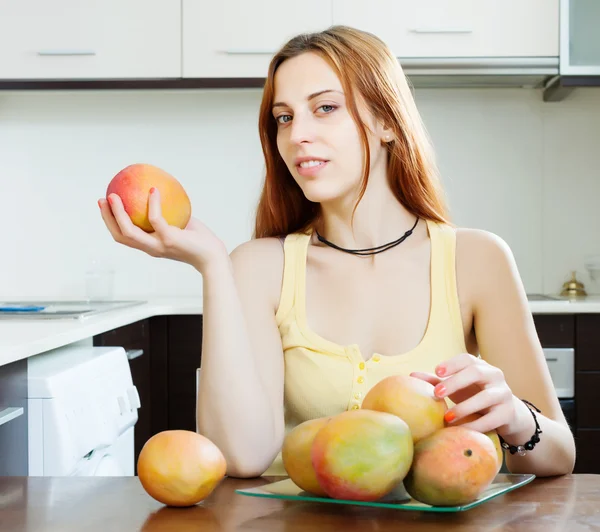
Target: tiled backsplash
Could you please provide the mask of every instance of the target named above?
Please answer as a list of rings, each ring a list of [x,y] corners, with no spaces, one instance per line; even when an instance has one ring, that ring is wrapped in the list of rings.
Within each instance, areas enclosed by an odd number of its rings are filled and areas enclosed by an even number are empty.
[[[153,258],[114,243],[103,224],[96,204],[114,173],[132,162],[148,162],[162,167],[178,178],[191,196],[194,216],[200,218],[224,240],[230,250],[251,236],[252,219],[263,176],[263,160],[257,133],[259,90],[223,90],[219,91],[59,92],[0,93],[0,173],[2,245],[3,255],[0,265],[0,298],[35,297],[84,297],[84,273],[91,261],[116,269],[116,297],[201,294],[201,276],[186,265]],[[455,223],[495,231],[512,246],[527,292],[557,292],[574,269],[590,293],[600,293],[600,281],[592,282],[583,266],[585,255],[600,254],[600,89],[579,89],[563,102],[544,103],[538,91],[514,89],[454,90],[417,90],[417,102],[434,143]]]

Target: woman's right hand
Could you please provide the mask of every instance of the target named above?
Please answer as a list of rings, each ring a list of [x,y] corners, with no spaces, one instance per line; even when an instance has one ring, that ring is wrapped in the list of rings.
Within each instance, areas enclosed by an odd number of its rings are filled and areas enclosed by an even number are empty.
[[[160,257],[188,263],[204,274],[209,265],[217,261],[228,258],[228,253],[223,242],[199,220],[192,217],[184,229],[169,225],[162,215],[160,203],[160,195],[158,190],[154,189],[149,195],[148,219],[154,230],[151,234],[134,225],[124,208],[121,198],[115,194],[110,194],[107,200],[103,198],[98,201],[104,222],[116,242],[143,251],[153,257]]]

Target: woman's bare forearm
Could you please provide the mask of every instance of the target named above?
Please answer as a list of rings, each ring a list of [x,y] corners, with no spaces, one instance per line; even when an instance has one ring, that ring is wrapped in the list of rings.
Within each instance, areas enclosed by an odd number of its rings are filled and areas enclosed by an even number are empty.
[[[253,353],[241,302],[236,287],[231,260],[227,255],[218,264],[203,272],[203,330],[201,372],[197,402],[197,412],[198,430],[218,446],[227,460],[227,474],[231,476],[250,477],[261,475],[276,454],[276,429],[268,394],[261,380]]]

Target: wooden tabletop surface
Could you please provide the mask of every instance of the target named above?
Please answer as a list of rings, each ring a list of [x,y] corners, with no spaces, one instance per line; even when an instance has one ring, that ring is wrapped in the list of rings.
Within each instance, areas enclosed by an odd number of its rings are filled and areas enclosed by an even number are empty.
[[[169,508],[151,498],[143,489],[137,477],[0,477],[0,532],[65,532],[78,531],[118,532],[137,531],[151,532],[273,531],[360,532],[417,531],[477,531],[573,532],[579,530],[600,530],[600,475],[570,475],[562,477],[539,479],[470,510],[454,513],[434,513],[327,503],[292,501],[251,497],[235,493],[236,489],[260,486],[274,479],[262,478],[242,480],[226,478],[204,502],[190,508]]]

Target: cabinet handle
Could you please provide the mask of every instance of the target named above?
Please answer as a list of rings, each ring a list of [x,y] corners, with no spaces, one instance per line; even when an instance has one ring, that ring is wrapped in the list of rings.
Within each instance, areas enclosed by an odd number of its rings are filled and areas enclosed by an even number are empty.
[[[473,29],[463,28],[413,28],[409,30],[411,33],[428,34],[468,34],[473,33]]]
[[[546,361],[549,362],[556,362],[559,360],[556,358],[546,358]]]
[[[92,50],[71,50],[65,49],[67,50],[41,50],[36,53],[40,56],[95,56],[96,52]]]
[[[0,410],[0,425],[2,425],[22,415],[23,415],[24,411],[22,407],[11,407]]]
[[[243,49],[239,48],[239,49],[233,48],[235,49],[229,49],[223,50],[220,52],[230,55],[273,55],[276,53],[274,50],[258,49]]]
[[[126,350],[126,355],[129,361],[137,358],[143,355],[144,352],[143,349],[138,349],[134,350]]]

